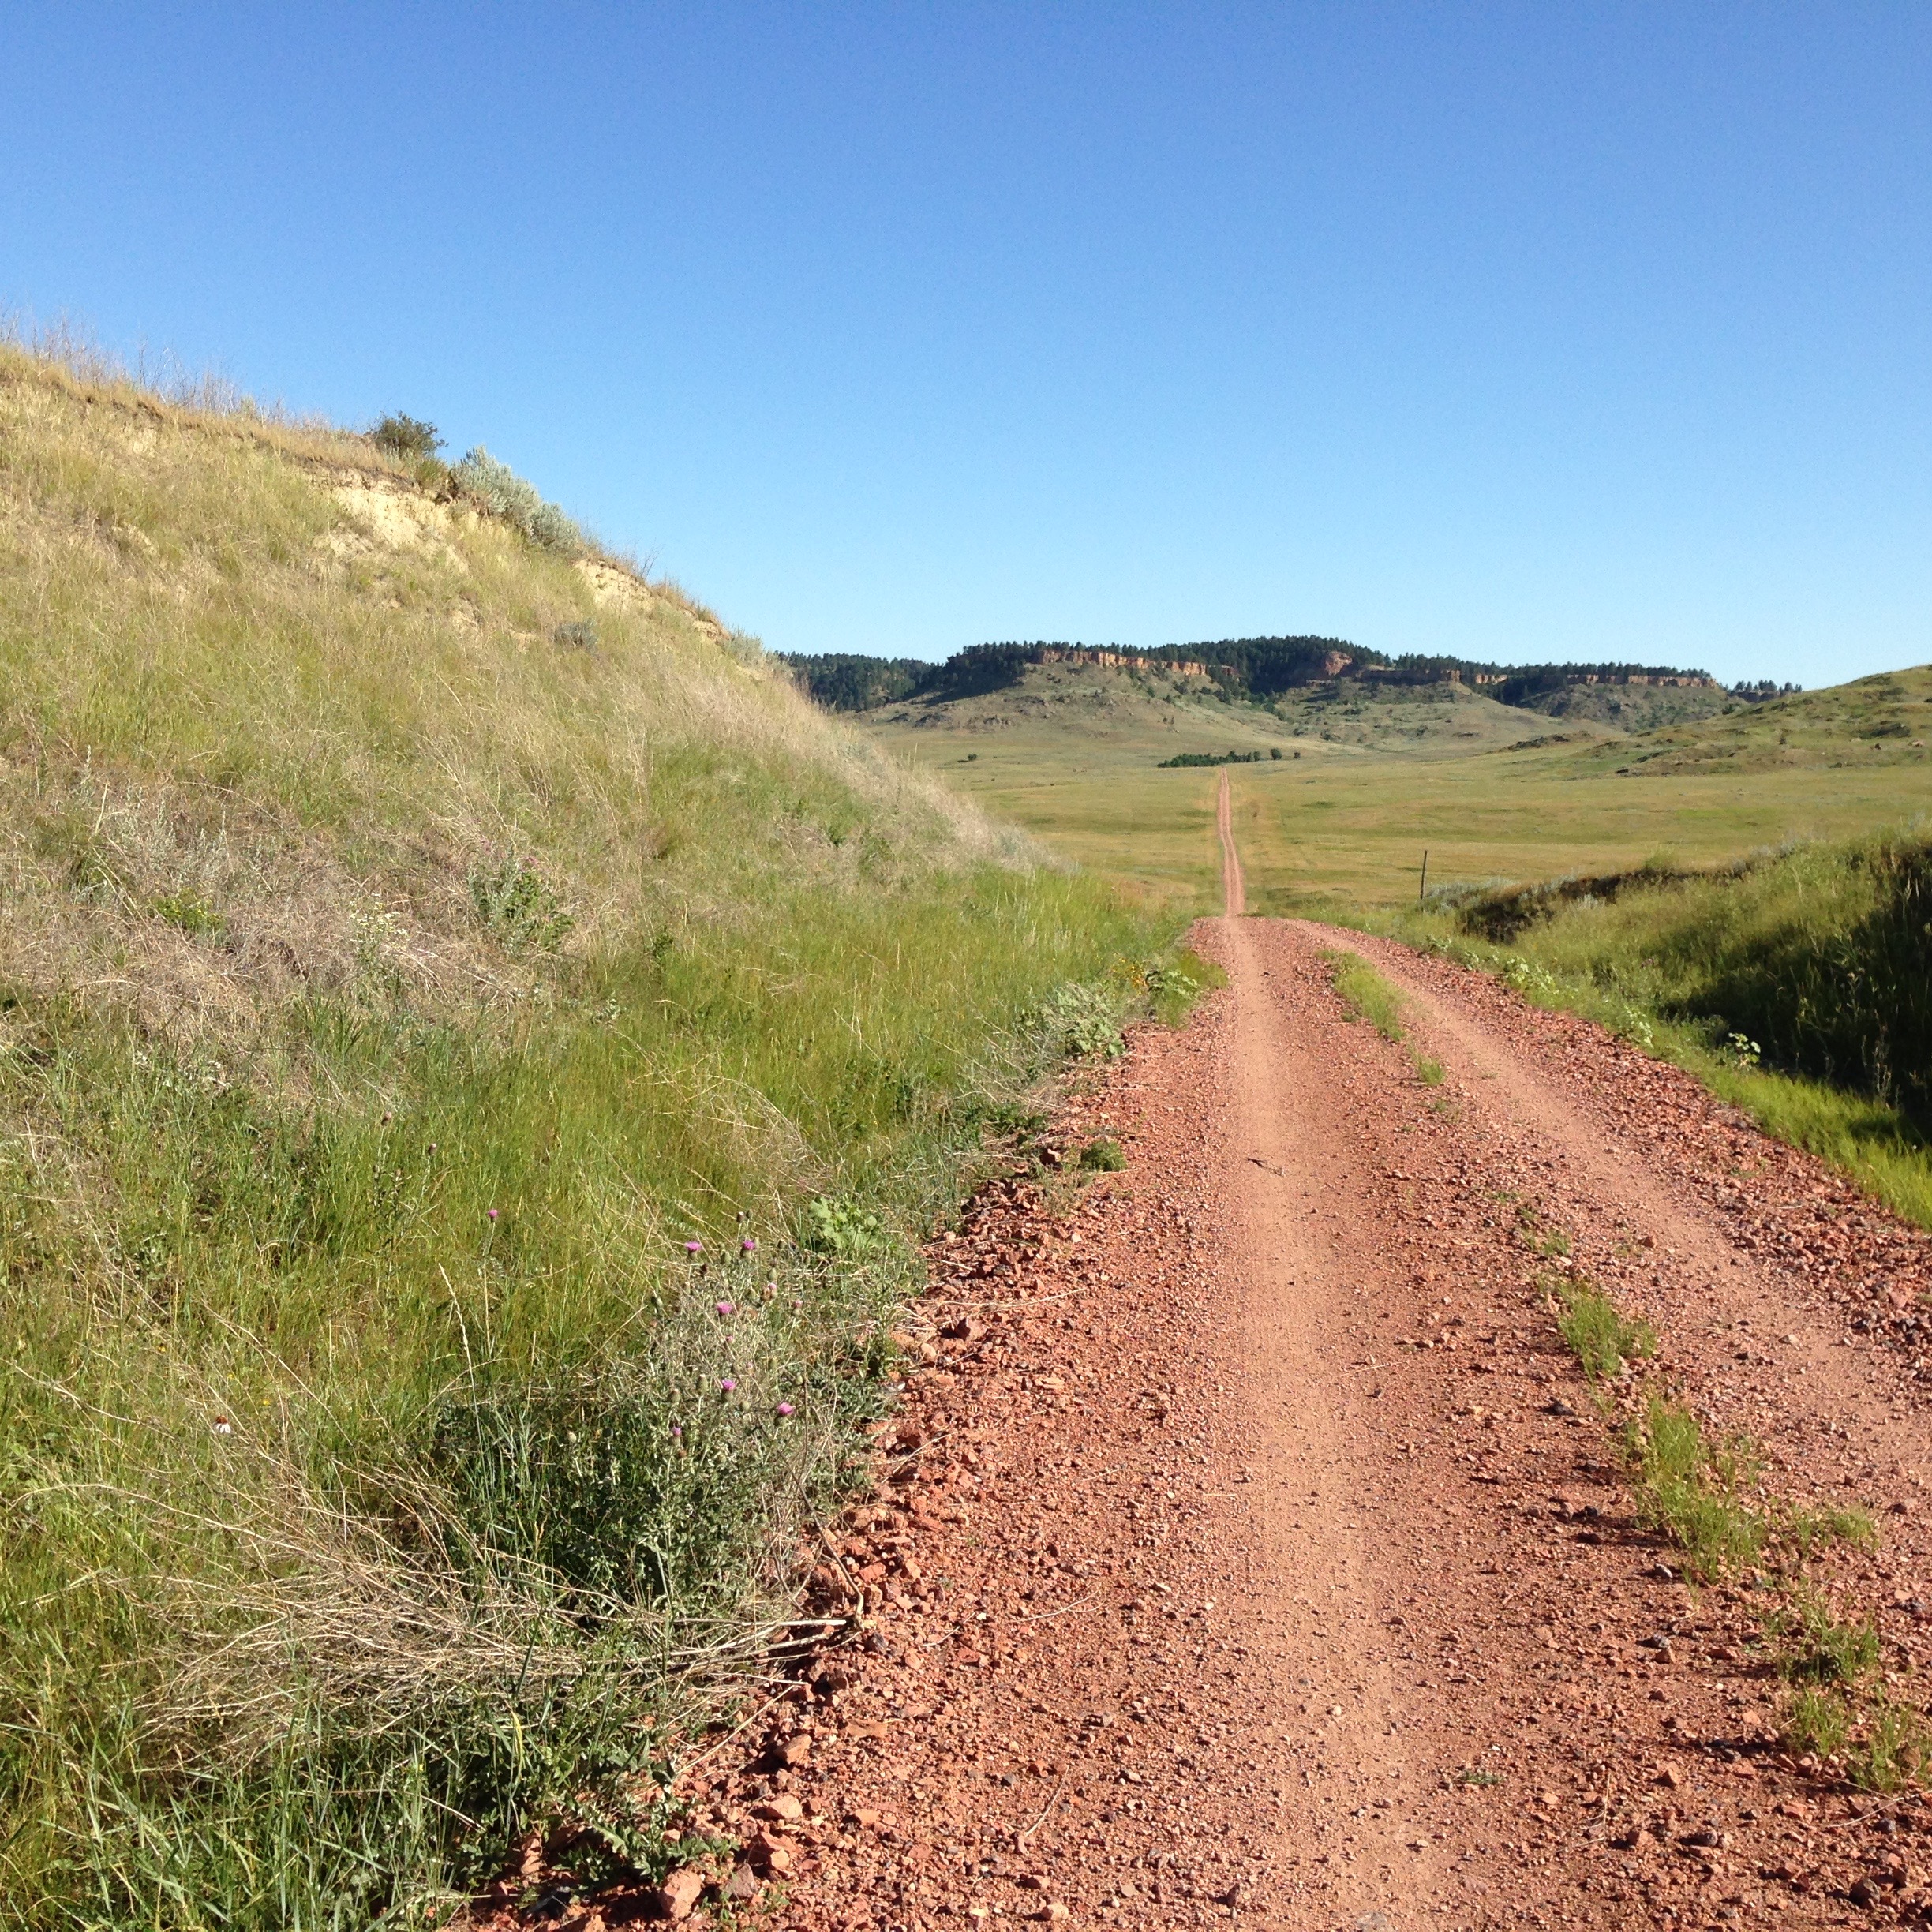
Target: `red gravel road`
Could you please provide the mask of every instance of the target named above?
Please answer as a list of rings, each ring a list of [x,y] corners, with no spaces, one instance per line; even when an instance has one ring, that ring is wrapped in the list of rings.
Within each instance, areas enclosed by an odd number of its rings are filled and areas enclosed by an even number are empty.
[[[1582,1022],[1530,1009],[1485,976],[1305,923],[1223,919],[1196,933],[1230,979],[1181,1032],[1140,1028],[1121,1063],[1067,1095],[1047,1140],[1061,1150],[1117,1136],[1125,1170],[1079,1181],[1069,1166],[991,1188],[931,1250],[934,1290],[914,1328],[924,1360],[886,1434],[878,1495],[838,1525],[817,1582],[822,1601],[861,1604],[860,1636],[818,1663],[765,1736],[769,1754],[692,1789],[703,1821],[747,1839],[769,1923],[803,1929],[969,1928],[1010,1919],[1148,1928],[1228,1922],[1276,1928],[1890,1923],[1927,1915],[1932,1826],[1918,1797],[1863,1795],[1777,1744],[1783,1688],[1754,1650],[1767,1599],[1750,1587],[1687,1587],[1670,1551],[1637,1526],[1615,1440],[1557,1336],[1521,1213],[1570,1234],[1572,1258],[1661,1331],[1661,1370],[1717,1428],[1747,1428],[1781,1494],[1868,1505],[1882,1526],[1876,1552],[1829,1558],[1822,1581],[1878,1617],[1891,1672],[1923,1662],[1932,1425],[1904,1311],[1932,1282],[1932,1241],[1873,1209],[1807,1159],[1771,1144],[1690,1081]],[[1367,953],[1409,998],[1413,1043],[1443,1063],[1443,1084],[1425,1085],[1406,1050],[1345,1017],[1324,956],[1336,946]]]

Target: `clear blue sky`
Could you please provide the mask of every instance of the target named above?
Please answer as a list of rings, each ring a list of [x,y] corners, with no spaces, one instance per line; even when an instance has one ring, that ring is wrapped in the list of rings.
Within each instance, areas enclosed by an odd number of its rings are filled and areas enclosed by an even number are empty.
[[[1166,641],[1311,629],[1389,650],[1683,661],[1814,684],[1932,656],[1932,6],[1374,5],[1325,7],[6,7],[0,83],[0,304],[39,321],[67,313],[122,352],[143,346],[346,422],[402,407],[491,448],[617,545],[634,547],[776,648],[938,655],[985,638]]]

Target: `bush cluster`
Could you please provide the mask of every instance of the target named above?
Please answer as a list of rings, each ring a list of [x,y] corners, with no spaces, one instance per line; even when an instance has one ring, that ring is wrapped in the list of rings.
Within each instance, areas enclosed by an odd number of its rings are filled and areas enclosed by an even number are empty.
[[[508,522],[541,547],[571,555],[588,548],[582,530],[558,505],[544,500],[536,488],[480,445],[469,451],[451,471],[452,481],[465,493],[491,512]]]

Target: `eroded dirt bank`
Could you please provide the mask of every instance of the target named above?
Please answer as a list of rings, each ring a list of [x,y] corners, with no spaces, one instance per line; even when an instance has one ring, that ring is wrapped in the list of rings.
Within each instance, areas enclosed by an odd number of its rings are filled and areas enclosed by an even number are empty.
[[[1227,919],[1200,929],[1231,978],[1181,1033],[1143,1030],[1126,1061],[1055,1121],[1061,1145],[1118,1134],[1128,1166],[1083,1189],[1013,1179],[936,1249],[926,1367],[911,1379],[879,1498],[841,1523],[819,1578],[829,1601],[863,1593],[867,1633],[778,1711],[770,1754],[747,1775],[720,1759],[708,1815],[749,1836],[781,1923],[806,1928],[969,1925],[1011,1917],[1146,1927],[1229,1920],[1279,1927],[1885,1923],[1923,1911],[1922,1806],[1855,1794],[1789,1758],[1777,1743],[1779,1685],[1753,1650],[1765,1604],[1750,1588],[1686,1586],[1668,1549],[1636,1527],[1616,1445],[1557,1335],[1522,1237],[1524,1210],[1661,1331],[1664,1371],[1721,1426],[1748,1425],[1777,1481],[1803,1499],[1863,1502],[1879,1515],[1879,1550],[1832,1559],[1824,1578],[1877,1613],[1893,1672],[1923,1656],[1928,1416],[1904,1335],[1870,1316],[1920,1281],[1931,1243],[1861,1208],[1796,1257],[1763,1238],[1753,1186],[1837,1198],[1814,1164],[1768,1144],[1690,1085],[1580,1023],[1530,1013],[1487,981],[1386,948],[1368,948],[1412,996],[1417,1039],[1447,1066],[1441,1087],[1423,1085],[1405,1051],[1343,1017],[1322,953],[1356,939],[1291,923]]]

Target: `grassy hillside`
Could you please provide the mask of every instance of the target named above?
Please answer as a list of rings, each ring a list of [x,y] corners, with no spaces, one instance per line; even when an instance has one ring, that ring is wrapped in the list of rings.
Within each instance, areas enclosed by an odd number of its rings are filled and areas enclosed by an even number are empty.
[[[1628,767],[1640,775],[1657,777],[1721,772],[1765,773],[1799,768],[1908,774],[1905,784],[1921,781],[1932,757],[1932,667],[1919,667],[1868,677],[1826,690],[1788,695],[1691,726],[1660,732],[1632,753]]]
[[[826,1495],[892,1361],[882,1328],[912,1268],[904,1235],[952,1206],[983,1137],[1063,1054],[1106,1043],[1151,935],[1099,886],[1054,868],[808,706],[758,649],[685,597],[568,541],[547,548],[354,438],[239,410],[199,411],[10,351],[0,357],[0,1890],[14,1923],[359,1926],[460,1886],[564,1804],[600,1825],[582,1859],[659,1856],[661,1739],[637,1720],[784,1602],[794,1526]]]

